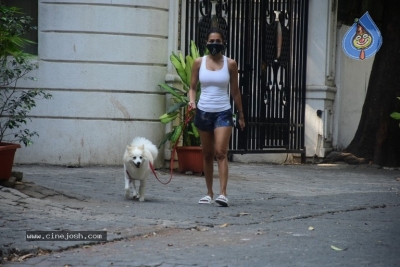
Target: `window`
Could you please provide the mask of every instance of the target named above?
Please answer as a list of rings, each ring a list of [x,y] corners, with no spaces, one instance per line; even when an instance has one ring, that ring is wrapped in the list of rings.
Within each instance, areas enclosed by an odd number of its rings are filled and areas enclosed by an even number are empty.
[[[11,7],[11,6],[19,8],[23,15],[32,17],[33,21],[32,22],[32,26],[38,26],[38,0],[0,0],[1,3],[6,6]],[[24,46],[24,51],[31,54],[36,55],[38,54],[38,33],[36,30],[32,30],[25,34],[24,38],[25,38],[34,42],[36,42],[34,44],[30,44],[25,47]]]

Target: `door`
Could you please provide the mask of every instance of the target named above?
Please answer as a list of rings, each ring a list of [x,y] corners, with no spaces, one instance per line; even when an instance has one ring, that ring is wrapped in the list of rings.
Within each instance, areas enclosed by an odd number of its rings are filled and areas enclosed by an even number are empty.
[[[242,95],[243,106],[246,122],[246,127],[244,132],[234,128],[230,144],[229,153],[300,153],[305,160],[304,135],[305,101],[306,83],[307,24],[308,18],[308,0],[185,0],[181,8],[185,18],[183,27],[184,51],[189,51],[190,40],[195,40],[201,53],[205,50],[206,33],[212,27],[220,27],[225,33],[227,41],[225,55],[233,59],[238,63],[240,88]]]

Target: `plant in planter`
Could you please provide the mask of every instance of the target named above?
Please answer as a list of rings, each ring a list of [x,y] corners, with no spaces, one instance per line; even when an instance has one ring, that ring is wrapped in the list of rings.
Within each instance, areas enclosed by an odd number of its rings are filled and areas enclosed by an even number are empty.
[[[34,89],[21,90],[17,88],[17,82],[21,79],[29,79],[34,80],[33,76],[28,78],[27,74],[39,66],[31,62],[32,55],[23,52],[23,46],[32,42],[22,37],[25,32],[36,28],[29,25],[33,19],[27,16],[23,16],[16,7],[7,7],[0,4],[0,162],[2,162],[0,170],[0,180],[7,180],[10,176],[15,150],[21,146],[17,143],[22,143],[27,146],[32,144],[32,138],[39,134],[23,127],[29,119],[28,114],[31,109],[37,105],[35,101],[39,98],[51,99],[51,94],[46,93],[42,90]],[[1,158],[1,154],[5,154],[5,158]]]
[[[162,124],[166,124],[172,122],[173,124],[172,130],[165,135],[159,146],[160,147],[169,141],[172,149],[172,154],[176,149],[178,156],[179,172],[189,171],[198,172],[203,172],[203,163],[201,150],[199,133],[193,122],[195,111],[188,108],[189,99],[187,95],[190,87],[191,74],[193,62],[196,58],[200,57],[199,52],[193,40],[191,43],[190,55],[188,55],[184,58],[182,54],[178,55],[172,52],[170,59],[176,70],[182,82],[182,89],[174,87],[164,83],[159,86],[171,94],[172,106],[159,118]],[[200,94],[200,84],[198,84],[196,103]],[[190,150],[194,150],[196,155],[192,157],[188,154]],[[171,163],[173,159],[173,156],[171,156]],[[183,162],[186,158],[188,162]],[[195,166],[196,162],[198,166]],[[184,155],[179,154],[184,153]]]

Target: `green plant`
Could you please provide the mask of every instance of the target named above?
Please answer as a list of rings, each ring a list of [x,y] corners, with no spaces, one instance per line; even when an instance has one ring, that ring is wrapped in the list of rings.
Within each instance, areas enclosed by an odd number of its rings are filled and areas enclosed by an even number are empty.
[[[32,18],[22,16],[18,9],[14,7],[7,7],[0,4],[0,101],[0,141],[14,142],[16,141],[22,143],[27,146],[32,144],[32,137],[39,136],[37,132],[27,129],[23,129],[23,125],[29,120],[28,114],[31,109],[36,106],[36,99],[41,98],[49,99],[53,96],[39,89],[33,89],[21,90],[17,88],[17,82],[21,79],[26,79],[35,80],[35,77],[28,77],[27,74],[33,70],[38,68],[38,65],[31,62],[32,56],[22,51],[25,44],[32,43],[21,36],[28,31],[35,28],[30,26]]]
[[[195,111],[188,108],[189,99],[187,95],[190,87],[191,73],[194,60],[200,56],[198,49],[193,41],[191,41],[190,54],[185,57],[181,53],[177,54],[173,52],[170,56],[170,61],[174,66],[182,82],[182,89],[174,87],[164,83],[159,85],[162,88],[171,94],[172,104],[169,108],[166,113],[159,117],[161,123],[165,124],[173,122],[173,127],[171,131],[165,134],[165,135],[159,146],[160,147],[168,141],[169,141],[172,147],[175,147],[181,141],[182,146],[200,146],[200,140],[198,131],[194,124],[193,120]],[[196,103],[200,94],[200,84],[198,84],[196,99]]]
[[[392,112],[390,115],[393,119],[398,120],[400,120],[400,113],[398,112]],[[400,100],[400,97],[398,97],[396,98]]]

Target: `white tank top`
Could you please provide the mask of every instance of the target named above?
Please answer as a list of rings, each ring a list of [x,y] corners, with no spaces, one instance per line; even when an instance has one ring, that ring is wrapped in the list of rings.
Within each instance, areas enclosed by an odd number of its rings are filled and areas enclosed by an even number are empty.
[[[214,71],[208,70],[206,67],[206,60],[207,56],[203,56],[199,72],[199,80],[201,84],[201,92],[199,101],[197,107],[201,110],[207,112],[219,112],[224,111],[231,108],[228,92],[228,88],[230,80],[230,74],[228,69],[228,65],[226,56],[223,56],[223,65],[222,69]]]

